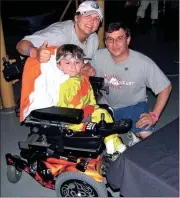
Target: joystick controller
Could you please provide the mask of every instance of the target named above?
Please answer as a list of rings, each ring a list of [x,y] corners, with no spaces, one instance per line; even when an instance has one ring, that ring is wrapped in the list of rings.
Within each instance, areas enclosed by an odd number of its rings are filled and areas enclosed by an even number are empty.
[[[99,122],[97,127],[101,129],[103,129],[107,128],[107,122],[105,120],[105,114],[103,113],[101,113],[101,121]]]
[[[117,133],[120,134],[126,133],[131,129],[132,125],[132,120],[128,119],[121,119],[118,121],[112,122],[114,123],[107,123],[105,120],[105,116],[102,112],[101,117],[101,121],[97,124],[96,131],[97,134],[102,136],[105,137],[109,135]]]
[[[89,132],[95,135],[99,135],[103,137],[106,137],[110,135],[118,133],[119,134],[127,133],[131,128],[132,126],[132,120],[130,119],[121,119],[112,123],[107,123],[105,120],[105,115],[103,112],[101,115],[101,119],[99,123],[97,123],[91,122],[87,124],[85,131],[88,132]]]

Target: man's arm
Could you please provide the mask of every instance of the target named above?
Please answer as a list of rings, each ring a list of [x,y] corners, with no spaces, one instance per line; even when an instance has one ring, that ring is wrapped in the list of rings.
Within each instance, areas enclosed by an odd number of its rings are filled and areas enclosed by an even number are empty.
[[[172,89],[172,85],[170,84],[168,87],[158,94],[157,100],[153,109],[153,113],[154,113],[159,117],[161,114],[166,104]]]
[[[154,106],[152,113],[155,114],[156,118],[154,118],[153,117],[151,113],[148,114],[146,113],[141,114],[140,119],[136,124],[136,127],[139,128],[146,127],[144,126],[148,125],[146,129],[147,129],[152,125],[153,125],[157,122],[156,117],[158,119],[160,116],[166,104],[172,89],[172,85],[170,84],[169,86],[158,94],[157,100]]]
[[[21,40],[16,46],[17,51],[21,54],[25,56],[29,56],[27,53],[29,48],[34,45],[29,41],[27,40]],[[34,55],[31,57],[36,57],[37,55],[37,48],[35,48],[36,54],[35,52],[31,55]]]
[[[19,53],[25,56],[29,56],[35,58],[37,58],[39,62],[47,62],[49,60],[50,56],[50,52],[47,48],[48,42],[46,41],[44,41],[43,45],[38,48],[37,48],[33,46],[32,42],[31,42],[27,40],[22,40],[17,44],[16,48]]]

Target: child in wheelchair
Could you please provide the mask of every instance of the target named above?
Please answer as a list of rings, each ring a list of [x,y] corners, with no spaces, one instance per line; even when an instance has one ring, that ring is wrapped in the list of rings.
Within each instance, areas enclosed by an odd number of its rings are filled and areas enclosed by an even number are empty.
[[[68,107],[72,108],[83,109],[84,113],[84,118],[88,120],[89,116],[89,122],[93,122],[98,123],[101,121],[101,116],[103,113],[105,122],[110,123],[114,122],[111,116],[106,109],[100,108],[96,103],[93,90],[90,83],[89,78],[81,73],[84,63],[86,59],[83,50],[79,47],[75,45],[70,44],[66,44],[58,48],[56,54],[57,67],[66,74],[70,75],[68,79],[60,85],[59,92],[59,100],[57,106],[62,107]],[[126,146],[122,142],[118,136],[118,134],[113,134],[105,138],[104,140],[106,147],[106,153],[111,154],[117,152],[121,153],[126,150]],[[86,131],[87,124],[89,128],[88,121],[80,124],[71,124],[67,127],[77,132],[80,131]]]
[[[29,115],[32,110],[53,106],[65,107],[70,108],[83,109],[84,113],[84,117],[87,121],[83,123],[79,124],[69,124],[67,127],[75,132],[86,131],[91,124],[87,124],[90,122],[97,123],[101,121],[102,114],[103,114],[105,122],[110,123],[114,122],[112,118],[108,111],[99,107],[96,103],[92,87],[90,83],[89,78],[81,73],[81,71],[87,59],[82,49],[75,45],[70,44],[66,44],[58,48],[51,47],[51,59],[46,63],[41,63],[41,66],[37,60],[27,61],[26,66],[24,69],[23,77],[23,81],[26,86],[23,90],[21,96],[20,119],[21,122]],[[118,134],[113,134],[104,138],[106,149],[107,154],[112,154],[117,152],[121,153],[126,150],[126,147],[118,136]]]
[[[107,191],[102,174],[102,169],[103,165],[102,154],[104,147],[103,141],[104,141],[107,153],[113,156],[115,152],[122,153],[126,148],[117,135],[124,130],[125,134],[131,127],[132,123],[128,119],[121,122],[113,122],[112,117],[108,111],[99,107],[96,103],[92,87],[89,80],[85,75],[81,74],[81,70],[86,60],[82,49],[74,45],[67,44],[60,47],[53,47],[49,48],[52,54],[49,62],[40,64],[36,59],[32,58],[27,59],[23,72],[20,113],[20,122],[30,126],[32,131],[26,141],[19,141],[19,147],[21,151],[20,157],[6,154],[6,159],[8,167],[7,172],[8,180],[12,183],[16,183],[20,180],[22,171],[23,170],[29,174],[42,185],[48,188],[56,190],[57,196],[67,197],[68,196],[76,196],[107,197]],[[62,150],[58,149],[62,142]],[[48,135],[44,132],[48,130]],[[49,141],[51,137],[53,141]],[[56,144],[59,140],[60,144]]]

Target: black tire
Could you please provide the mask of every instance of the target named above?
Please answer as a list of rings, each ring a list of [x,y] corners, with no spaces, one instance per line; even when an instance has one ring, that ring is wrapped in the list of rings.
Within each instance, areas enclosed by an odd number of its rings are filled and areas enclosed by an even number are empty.
[[[21,179],[22,173],[22,169],[21,171],[16,169],[16,167],[12,165],[7,165],[7,177],[9,182],[12,183],[16,183]],[[18,156],[13,156],[15,157],[20,159],[20,157]]]
[[[97,181],[81,172],[66,172],[61,174],[57,177],[55,185],[56,195],[59,197],[107,197],[108,195],[106,187],[104,183],[97,182]]]

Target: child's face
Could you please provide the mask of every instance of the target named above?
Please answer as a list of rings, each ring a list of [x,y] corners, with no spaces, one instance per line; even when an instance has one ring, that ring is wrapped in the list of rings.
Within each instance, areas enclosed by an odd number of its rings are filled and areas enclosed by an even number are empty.
[[[58,68],[64,72],[64,73],[70,75],[68,76],[74,77],[78,75],[79,73],[80,75],[81,70],[84,65],[84,64],[83,60],[72,58],[68,59],[64,58],[66,59],[62,59],[58,65],[57,63]]]

